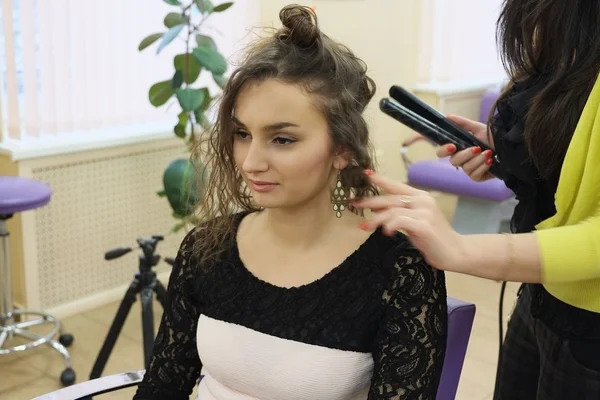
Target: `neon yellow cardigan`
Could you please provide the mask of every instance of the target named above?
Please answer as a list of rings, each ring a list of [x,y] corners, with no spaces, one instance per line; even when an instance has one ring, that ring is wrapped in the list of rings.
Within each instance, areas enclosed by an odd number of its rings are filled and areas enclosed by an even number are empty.
[[[536,226],[536,233],[540,246],[542,259],[544,287],[554,296],[573,306],[595,312],[600,313],[600,77],[598,77],[585,106],[569,146],[563,165],[555,198],[556,214]]]

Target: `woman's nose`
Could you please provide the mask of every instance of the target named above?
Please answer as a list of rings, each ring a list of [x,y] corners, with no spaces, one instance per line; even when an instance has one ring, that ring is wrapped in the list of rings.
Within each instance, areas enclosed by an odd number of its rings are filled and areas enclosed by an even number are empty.
[[[254,140],[249,146],[242,166],[246,173],[263,172],[268,169],[268,157],[267,150],[261,144]]]

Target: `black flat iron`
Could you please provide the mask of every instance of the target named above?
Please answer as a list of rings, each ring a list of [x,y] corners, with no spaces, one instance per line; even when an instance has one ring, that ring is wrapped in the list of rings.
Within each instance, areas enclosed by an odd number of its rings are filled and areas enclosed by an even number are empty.
[[[379,102],[380,110],[426,138],[435,144],[439,145],[454,144],[458,151],[471,147],[479,146],[483,151],[492,150],[486,145],[471,134],[428,105],[416,96],[399,86],[393,85],[389,91],[391,99],[385,98]],[[497,154],[492,155],[494,161],[489,170],[491,174],[501,179],[506,176]]]

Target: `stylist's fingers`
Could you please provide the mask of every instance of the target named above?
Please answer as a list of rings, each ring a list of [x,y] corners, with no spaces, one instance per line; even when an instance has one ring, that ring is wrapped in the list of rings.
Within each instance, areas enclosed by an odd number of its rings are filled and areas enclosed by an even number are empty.
[[[476,135],[482,131],[486,129],[486,125],[480,122],[476,121],[453,114],[450,114],[446,117],[453,122],[460,126],[464,129]]]
[[[472,147],[460,151],[451,156],[449,160],[452,165],[458,167],[463,167],[463,165],[475,158],[481,154],[481,148],[477,147]]]
[[[422,218],[419,218],[420,212],[416,210],[397,208],[386,209],[376,214],[370,219],[361,223],[361,229],[368,231],[372,231],[378,227],[382,227],[383,233],[387,235],[391,235],[399,231],[403,231],[409,236],[410,236],[423,230],[425,224],[423,223]]]
[[[369,181],[373,184],[377,186],[385,191],[390,194],[403,195],[413,196],[422,194],[424,191],[413,187],[402,182],[394,180],[383,175],[376,173],[371,170],[365,170],[365,174],[369,177]]]
[[[487,150],[475,156],[466,162],[462,164],[462,169],[469,175],[470,175],[483,164],[484,166],[486,162],[491,159],[492,153],[490,150]]]
[[[450,156],[455,153],[457,149],[455,145],[453,144],[448,144],[446,145],[440,146],[436,151],[436,156],[439,158],[444,158]]]
[[[489,179],[490,175],[488,171],[491,165],[491,163],[484,162],[484,164],[480,165],[474,170],[469,174],[469,175],[472,180],[477,182],[482,181]]]

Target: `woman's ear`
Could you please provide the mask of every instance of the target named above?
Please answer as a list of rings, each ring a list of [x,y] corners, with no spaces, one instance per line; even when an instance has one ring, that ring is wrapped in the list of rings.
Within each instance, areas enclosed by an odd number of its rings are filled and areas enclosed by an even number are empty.
[[[336,156],[336,157],[333,164],[335,169],[339,170],[343,170],[344,169],[348,166],[349,162],[348,160],[341,156]]]
[[[334,160],[333,164],[336,169],[341,170],[345,169],[348,165],[352,159],[352,155],[351,152],[346,149],[340,147],[340,148],[336,149],[336,155],[334,156]]]

